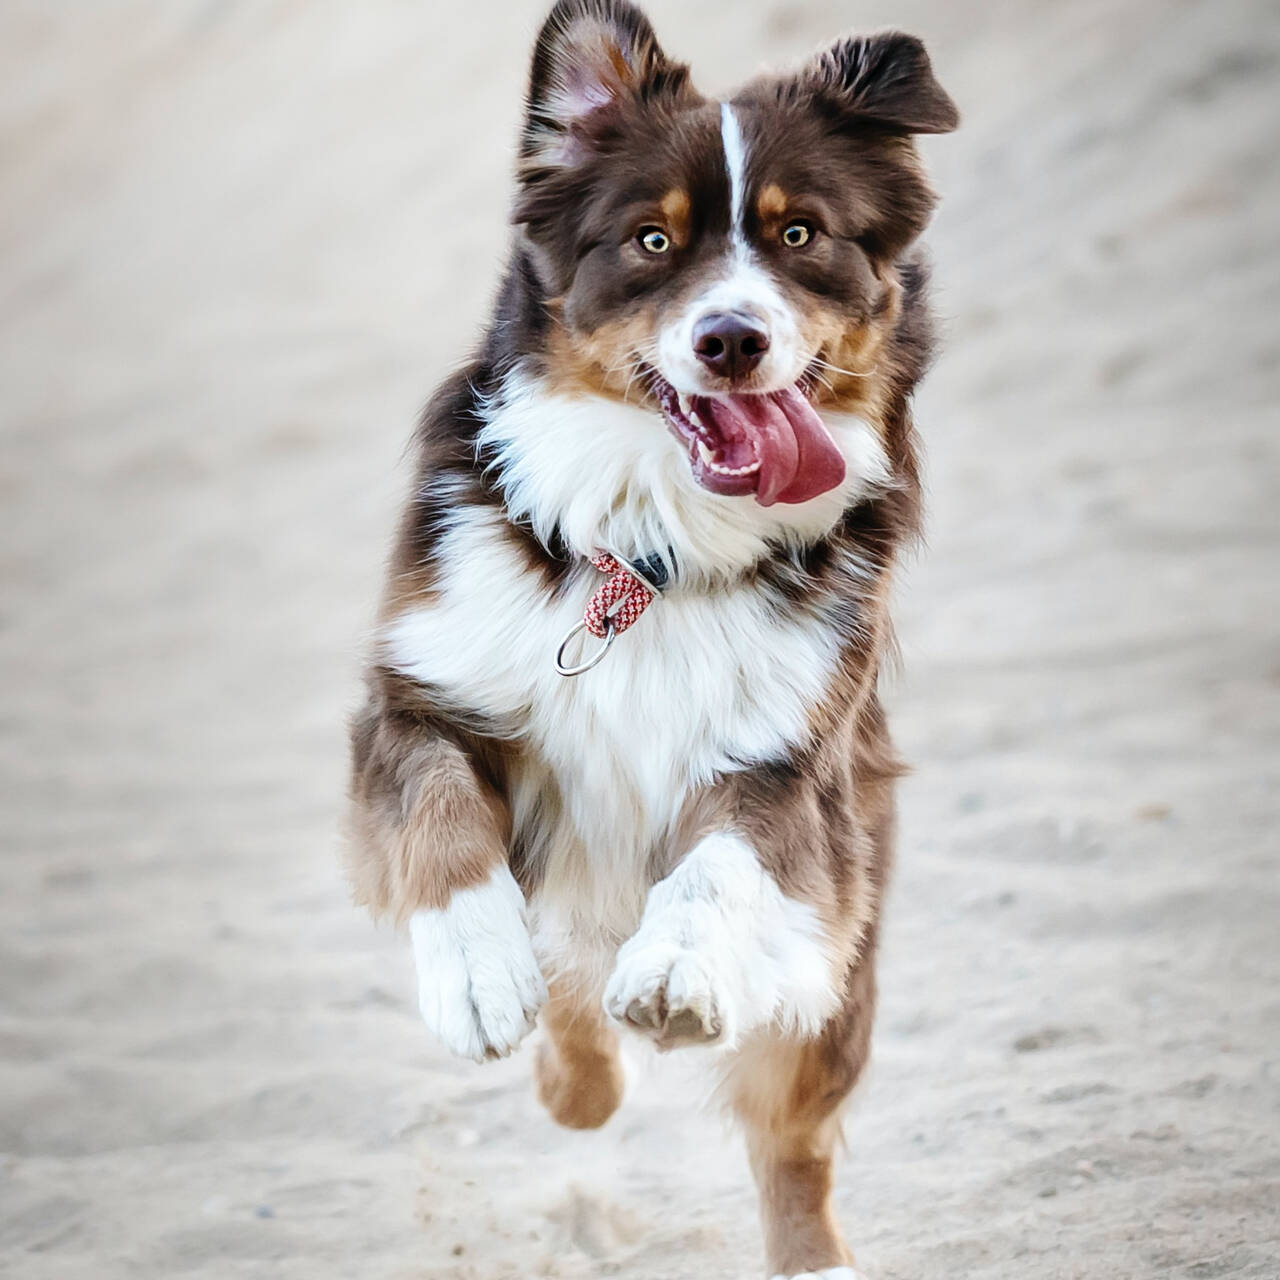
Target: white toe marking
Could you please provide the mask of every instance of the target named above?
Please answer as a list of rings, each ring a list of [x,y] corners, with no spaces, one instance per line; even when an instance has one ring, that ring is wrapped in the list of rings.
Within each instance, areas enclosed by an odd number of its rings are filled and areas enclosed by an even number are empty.
[[[506,865],[497,867],[486,883],[454,892],[447,908],[415,911],[409,923],[419,983],[419,1009],[428,1027],[453,1053],[481,1061],[509,1054],[531,1029],[548,992],[536,961],[524,917],[524,897]]]
[[[605,1007],[610,1016],[665,1043],[660,1010],[665,1010],[667,1021],[679,1018],[669,1043],[714,1043],[725,1038],[727,1012],[731,1007],[731,998],[725,986],[698,953],[666,938],[631,949],[625,965],[618,965],[605,991]]]
[[[650,891],[638,932],[621,947],[603,1001],[609,1015],[663,1041],[663,1027],[650,1025],[655,1011],[664,1008],[669,1022],[682,1028],[676,1039],[733,1045],[743,1034],[772,1022],[800,1035],[813,1035],[832,1012],[838,999],[820,921],[813,906],[785,897],[746,841],[733,833],[716,833],[703,839],[670,874]]]

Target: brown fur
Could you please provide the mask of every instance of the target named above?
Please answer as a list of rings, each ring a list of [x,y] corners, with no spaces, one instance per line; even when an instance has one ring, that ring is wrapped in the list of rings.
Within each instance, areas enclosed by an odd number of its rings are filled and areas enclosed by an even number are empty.
[[[386,915],[401,924],[417,909],[446,907],[454,892],[483,882],[496,866],[507,862],[511,820],[497,790],[477,773],[476,757],[452,737],[443,735],[410,709],[367,711],[353,725],[353,763],[348,838],[345,844],[355,899],[377,915]],[[391,678],[386,689],[395,690],[396,682]]]
[[[840,1113],[865,1064],[874,997],[870,965],[859,972],[843,1008],[817,1041],[799,1044],[778,1039],[756,1046],[734,1081],[733,1105],[746,1130],[748,1152],[758,1189],[769,1274],[791,1275],[854,1262],[837,1224],[831,1203],[834,1157],[841,1138]]]
[[[853,1263],[853,1257],[836,1223],[831,1203],[834,1157],[841,1139],[841,1111],[867,1063],[876,995],[874,967],[875,927],[873,923],[864,937],[861,955],[850,967],[842,1004],[817,1039],[801,1043],[774,1035],[765,1035],[741,1053],[729,1078],[730,1102],[746,1131],[748,1152],[759,1195],[769,1274],[789,1275]],[[873,857],[883,873],[890,854],[891,831],[877,832]]]
[[[540,1020],[547,1037],[539,1046],[535,1063],[537,1091],[539,1099],[557,1122],[571,1129],[593,1129],[604,1125],[621,1103],[625,1081],[615,1032],[608,1026],[597,1003],[584,1001],[575,989],[553,982]]]

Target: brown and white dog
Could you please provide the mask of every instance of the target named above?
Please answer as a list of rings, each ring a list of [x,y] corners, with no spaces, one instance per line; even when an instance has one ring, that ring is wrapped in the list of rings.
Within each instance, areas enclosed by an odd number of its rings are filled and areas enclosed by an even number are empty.
[[[409,926],[426,1024],[454,1052],[480,1060],[508,1055],[542,1018],[537,1091],[555,1119],[573,1128],[603,1125],[622,1099],[617,1028],[647,1036],[658,1048],[703,1047],[744,1127],[762,1204],[769,1276],[852,1277],[852,1258],[829,1208],[840,1110],[868,1056],[878,912],[891,857],[896,761],[877,694],[877,674],[891,640],[886,601],[896,554],[917,529],[919,490],[909,399],[931,348],[924,265],[912,248],[935,205],[911,136],[954,129],[958,117],[918,40],[896,32],[843,39],[793,74],[760,76],[725,102],[705,99],[626,0],[560,0],[536,42],[519,160],[513,249],[492,322],[477,357],[440,389],[420,423],[416,485],[400,529],[368,679],[368,702],[354,722],[350,864],[359,899]],[[611,648],[597,667],[571,678],[557,671],[557,649],[604,581],[591,559],[606,551],[623,567],[620,590],[660,595],[629,630],[595,619]]]

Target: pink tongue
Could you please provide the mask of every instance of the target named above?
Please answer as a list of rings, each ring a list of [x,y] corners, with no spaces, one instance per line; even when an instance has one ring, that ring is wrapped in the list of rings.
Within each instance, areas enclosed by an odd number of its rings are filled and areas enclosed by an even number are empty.
[[[720,434],[730,437],[745,431],[753,441],[761,464],[756,500],[765,507],[778,502],[800,504],[837,486],[844,479],[846,468],[844,459],[815,409],[795,388],[769,395],[739,395],[709,402]]]

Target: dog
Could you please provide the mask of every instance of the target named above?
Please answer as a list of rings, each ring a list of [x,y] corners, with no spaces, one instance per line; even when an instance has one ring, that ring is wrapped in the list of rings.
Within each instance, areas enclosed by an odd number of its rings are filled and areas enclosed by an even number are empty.
[[[518,154],[513,243],[492,320],[474,358],[439,389],[420,421],[415,482],[396,540],[367,675],[367,702],[354,719],[348,857],[357,900],[409,927],[425,1023],[452,1052],[481,1061],[509,1055],[541,1019],[536,1091],[556,1121],[575,1129],[602,1126],[623,1098],[618,1031],[703,1054],[742,1126],[759,1190],[769,1277],[848,1279],[855,1264],[830,1207],[841,1110],[868,1057],[879,911],[892,855],[897,760],[876,686],[892,641],[887,597],[896,559],[919,530],[920,487],[910,399],[932,353],[926,263],[916,244],[936,204],[912,138],[955,129],[959,118],[919,39],[897,32],[845,37],[791,73],[761,75],[725,101],[706,99],[627,0],[559,0],[536,39]]]

